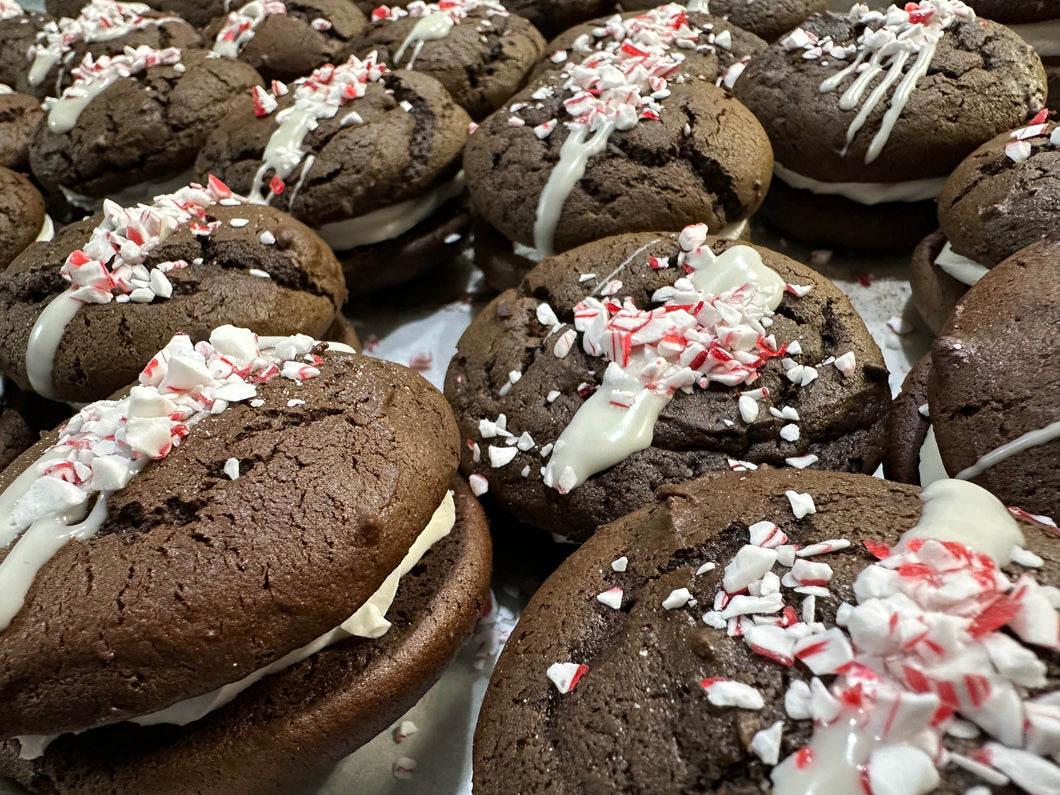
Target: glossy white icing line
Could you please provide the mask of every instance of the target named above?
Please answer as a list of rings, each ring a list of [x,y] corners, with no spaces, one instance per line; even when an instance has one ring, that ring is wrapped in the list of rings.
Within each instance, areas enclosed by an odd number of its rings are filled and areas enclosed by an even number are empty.
[[[373,10],[371,17],[373,22],[384,20],[393,21],[407,17],[418,20],[393,56],[392,66],[412,70],[425,42],[446,39],[454,26],[466,19],[471,12],[485,8],[487,18],[497,15],[507,16],[508,12],[501,4],[487,0],[445,0],[439,3],[426,3],[421,0],[414,0],[404,8],[381,6]],[[402,61],[410,45],[414,47],[406,63],[402,67]]]
[[[1014,582],[997,567],[1011,557],[1027,568],[1042,564],[1038,557],[1020,550],[1024,539],[1011,515],[993,496],[971,484],[945,480],[923,489],[923,516],[894,549],[869,537],[860,541],[877,561],[861,570],[853,584],[853,600],[839,604],[833,627],[816,620],[816,598],[838,596],[828,587],[833,575],[827,556],[853,544],[845,537],[798,548],[769,520],[749,525],[747,542],[725,565],[725,576],[704,621],[708,626],[742,638],[753,653],[794,671],[782,703],[789,719],[781,730],[813,720],[810,741],[775,766],[771,775],[774,795],[849,795],[856,792],[920,794],[932,791],[941,781],[940,771],[953,763],[975,765],[988,782],[1013,784],[1029,792],[1060,792],[1060,767],[1053,763],[1060,750],[1060,705],[1055,691],[1030,700],[1026,692],[1048,687],[1047,670],[1034,648],[1060,649],[1060,591],[1024,572]],[[969,741],[968,758],[949,751],[945,741],[950,732]],[[714,677],[708,665],[700,685],[709,695],[718,682],[737,682]],[[758,697],[727,706],[760,710],[763,696]],[[851,508],[848,523],[856,534],[858,512]]]
[[[613,296],[622,284],[611,278],[575,307],[575,329],[582,333],[582,346],[588,354],[610,359],[601,387],[581,405],[556,442],[544,471],[544,483],[565,494],[581,485],[588,477],[651,445],[656,421],[677,390],[689,391],[716,383],[732,386],[754,382],[761,364],[782,352],[761,321],[771,315],[782,299],[786,286],[782,278],[763,263],[757,250],[737,245],[716,256],[705,243],[706,229],[703,225],[685,229],[680,238],[683,250],[677,265],[691,274],[656,292],[652,299],[663,305],[651,311],[638,310],[631,299],[599,298],[594,295]],[[629,262],[628,258],[612,276]]]
[[[1035,23],[1017,24],[1009,24],[1005,26],[1015,32],[1036,50],[1039,55],[1044,58],[1060,56],[1060,18]]]
[[[149,269],[142,263],[175,231],[186,223],[197,234],[209,234],[218,224],[204,224],[206,208],[220,200],[235,200],[231,191],[221,182],[211,177],[206,188],[194,184],[172,193],[157,196],[152,204],[125,208],[110,200],[104,200],[104,217],[83,248],[70,253],[60,272],[72,286],[52,300],[39,315],[29,335],[25,360],[27,375],[35,392],[45,397],[56,398],[53,379],[55,357],[67,326],[83,304],[122,301],[150,302],[158,298],[169,298],[172,288],[165,273],[188,266],[184,261],[158,263]]]
[[[1034,447],[1045,444],[1054,440],[1060,438],[1060,421],[1056,421],[1042,428],[1033,430],[1023,434],[1015,439],[1005,443],[981,456],[976,463],[960,471],[955,477],[961,480],[969,480],[976,477],[998,463]]]
[[[113,40],[139,29],[179,21],[177,17],[144,17],[153,10],[145,4],[112,0],[93,0],[81,8],[76,18],[65,17],[47,22],[37,37],[36,43],[30,47],[28,55],[30,62],[27,80],[30,85],[37,86],[41,84],[51,68],[71,52],[75,44],[82,43],[88,44]]]
[[[320,358],[309,354],[317,342],[302,334],[280,340],[273,349],[261,350],[253,332],[224,325],[212,332],[210,340],[193,346],[187,335],[178,335],[148,363],[128,397],[91,403],[65,424],[55,445],[0,494],[0,542],[10,550],[0,565],[0,632],[7,628],[19,611],[40,567],[68,541],[93,537],[106,517],[106,496],[125,487],[150,461],[166,457],[199,419],[225,411],[229,404],[256,396],[256,384],[280,376],[299,381],[319,375]]]
[[[345,63],[335,66],[329,64],[319,68],[310,75],[294,83],[294,103],[275,115],[277,128],[268,139],[249,199],[258,203],[268,203],[272,196],[284,192],[284,183],[306,157],[304,142],[306,135],[317,127],[320,119],[334,118],[340,107],[364,95],[368,82],[378,82],[388,69],[385,65],[377,62],[374,50],[363,61],[353,56]],[[266,115],[272,111],[262,108],[257,115]],[[264,177],[271,171],[272,175],[267,185]]]
[[[814,179],[798,173],[778,163],[774,163],[774,175],[790,187],[809,191],[821,195],[839,195],[861,204],[872,205],[889,202],[914,202],[934,199],[941,191],[946,181],[946,177],[940,177],[890,183],[826,182]]]
[[[89,103],[117,80],[143,71],[153,66],[180,64],[181,52],[175,48],[156,50],[146,46],[126,48],[124,54],[113,56],[101,56],[94,60],[90,52],[72,72],[76,81],[65,90],[60,98],[47,98],[42,105],[48,113],[47,122],[49,130],[55,133],[66,133],[75,126],[81,113]]]
[[[853,56],[853,61],[820,83],[820,92],[834,92],[847,77],[857,75],[839,98],[838,107],[846,111],[859,109],[847,130],[844,156],[861,129],[878,106],[886,100],[887,108],[878,130],[867,148],[864,163],[869,164],[875,161],[885,146],[920,78],[926,75],[940,39],[959,19],[975,19],[974,11],[959,0],[922,0],[918,3],[908,3],[902,8],[891,4],[885,11],[870,11],[865,3],[854,4],[849,13],[849,20],[864,27],[854,48],[837,46],[829,39],[823,41],[799,27],[780,42],[788,51],[803,50],[802,57],[816,59],[826,55],[840,62]]]
[[[679,51],[701,46],[699,28],[689,26],[685,8],[671,3],[628,19],[615,15],[594,31],[579,38],[572,47],[574,52],[587,53],[580,61],[568,63],[560,76],[563,92],[570,95],[564,102],[565,112],[573,119],[565,122],[568,134],[560,149],[560,155],[537,201],[533,236],[535,249],[542,257],[553,254],[555,231],[565,203],[575,185],[584,175],[589,159],[604,150],[611,133],[631,129],[642,120],[658,120],[663,109],[661,104],[669,94],[668,80],[679,68],[685,56]],[[559,121],[554,119],[541,126],[551,131]],[[526,105],[515,104],[509,109],[515,114]],[[716,45],[703,42],[702,46],[712,49]]]
[[[988,271],[987,267],[959,254],[953,252],[951,244],[948,239],[933,263],[951,277],[964,284],[970,286],[978,282]]]
[[[281,672],[325,648],[351,637],[378,638],[387,632],[391,624],[385,617],[397,594],[401,579],[417,564],[433,545],[449,534],[455,525],[456,517],[453,495],[449,492],[408,551],[400,564],[384,581],[372,596],[345,622],[306,645],[289,653],[271,664],[250,674],[242,679],[205,694],[178,702],[162,710],[132,719],[131,722],[144,726],[163,724],[187,725],[224,706],[241,693],[266,676]],[[16,737],[20,744],[20,759],[34,759],[43,755],[49,744],[60,735],[24,735]]]
[[[268,15],[286,14],[286,4],[281,0],[253,0],[237,10],[229,13],[223,25],[217,34],[212,50],[222,56],[237,58],[245,45],[254,37],[257,28]]]
[[[333,222],[322,226],[315,231],[336,251],[346,251],[356,247],[391,240],[408,231],[427,218],[445,203],[462,195],[466,187],[466,179],[462,170],[451,180],[412,199],[379,209],[365,215],[342,221]]]

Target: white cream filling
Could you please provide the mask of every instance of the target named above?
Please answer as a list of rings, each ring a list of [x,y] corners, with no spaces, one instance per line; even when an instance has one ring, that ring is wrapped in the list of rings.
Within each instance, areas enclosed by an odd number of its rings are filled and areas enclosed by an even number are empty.
[[[106,198],[111,200],[124,207],[132,207],[140,203],[150,204],[152,199],[157,195],[174,193],[196,180],[194,169],[190,167],[174,175],[148,179],[124,188],[119,191],[107,194]],[[68,202],[76,207],[94,212],[99,211],[102,207],[104,198],[95,198],[83,195],[65,186],[60,186],[61,191]]]
[[[1040,57],[1053,57],[1060,56],[1060,18],[1036,23],[1018,24],[1011,24],[1006,26],[1016,33],[1035,49]]]
[[[385,617],[395,598],[402,577],[414,568],[433,545],[451,532],[456,520],[455,504],[452,492],[448,492],[397,568],[386,578],[377,590],[358,610],[339,626],[306,645],[289,653],[266,667],[257,670],[242,679],[205,694],[178,702],[162,710],[131,719],[135,723],[146,726],[164,723],[182,725],[196,721],[233,700],[239,694],[266,676],[285,670],[315,653],[350,637],[379,638],[387,632],[392,624]],[[34,759],[42,755],[50,743],[60,735],[23,735],[16,737],[20,744],[20,759]]]
[[[933,263],[950,276],[963,284],[971,286],[976,283],[988,272],[988,268],[968,258],[954,252],[949,241],[947,241]]]
[[[445,203],[461,195],[465,191],[466,183],[464,172],[460,171],[452,180],[412,199],[371,212],[351,219],[325,224],[315,231],[336,251],[344,251],[393,239],[408,231],[426,219]]]
[[[929,426],[927,433],[919,451],[918,460],[918,470],[921,487],[927,486],[936,481],[945,479],[949,477],[942,460],[935,435],[933,426]]]
[[[53,221],[48,214],[45,214],[42,226],[34,242],[46,242],[53,239],[55,230]]]
[[[947,176],[917,180],[884,183],[852,182],[823,182],[800,174],[785,167],[779,163],[774,163],[774,175],[792,188],[807,190],[818,195],[838,195],[864,205],[873,205],[890,202],[913,202],[929,200],[937,197],[946,181]]]

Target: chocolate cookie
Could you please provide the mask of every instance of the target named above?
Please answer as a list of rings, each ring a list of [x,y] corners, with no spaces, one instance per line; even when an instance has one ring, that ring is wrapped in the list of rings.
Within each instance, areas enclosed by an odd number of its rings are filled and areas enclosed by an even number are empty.
[[[46,216],[43,198],[27,177],[17,172],[0,167],[0,269],[5,267],[36,240],[46,238],[51,228]]]
[[[227,13],[232,0],[171,0],[148,0],[144,4],[156,10],[174,12],[181,18],[197,28],[204,28],[214,19]],[[72,17],[77,15],[86,0],[45,0],[45,7],[48,13],[56,17]]]
[[[65,404],[46,400],[21,390],[11,381],[0,377],[0,470],[7,467],[21,454],[38,441],[44,433],[54,428],[69,416],[69,407]]]
[[[1060,317],[1060,282],[1056,277],[1060,254],[1060,241],[1046,241],[1026,247],[989,272],[961,298],[931,349],[932,364],[928,390],[931,419],[941,458],[951,476],[972,480],[997,495],[1004,502],[1041,515],[1060,516],[1060,372],[1049,355]]]
[[[0,166],[24,173],[29,173],[29,163],[28,146],[34,132],[44,115],[38,100],[30,95],[0,89]]]
[[[402,249],[417,237],[434,240],[439,226],[448,223],[463,192],[463,176],[459,172],[459,159],[471,121],[436,79],[416,72],[390,71],[371,57],[364,61],[353,58],[338,67],[326,66],[292,85],[288,94],[259,93],[255,99],[256,112],[233,114],[209,137],[195,164],[200,175],[215,174],[239,192],[280,207],[313,227],[336,252],[347,268],[347,283],[352,294],[393,283],[411,274],[409,268],[430,266],[431,258],[408,263],[383,260],[389,242]]]
[[[0,5],[0,52],[0,83],[13,87],[24,77],[27,67],[27,55],[48,22],[48,18],[42,14],[22,9],[16,0],[1,0]]]
[[[357,40],[356,53],[362,56],[377,50],[381,60],[393,67],[414,70],[436,77],[473,119],[480,120],[498,108],[520,88],[531,68],[545,50],[545,40],[531,23],[493,0],[460,0],[446,3],[442,11],[437,4],[414,4],[408,9],[382,6],[373,13],[373,21]]]
[[[1048,758],[1055,743],[1037,744],[1057,710],[1034,702],[1060,682],[1056,609],[1046,595],[1060,580],[1060,551],[1054,529],[1013,518],[992,496],[969,484],[940,484],[918,495],[917,489],[854,474],[760,471],[722,474],[660,490],[654,503],[601,529],[566,561],[530,600],[493,673],[476,729],[473,767],[475,793],[509,793],[514,780],[522,793],[627,792],[733,794],[884,791],[961,793],[989,781],[991,792],[1047,791],[1060,777],[1060,769]],[[936,589],[959,582],[969,587],[947,602]],[[940,625],[955,629],[941,641]],[[1012,608],[999,614],[991,603]]]
[[[196,345],[179,334],[151,361],[128,396],[88,405],[59,432],[26,454],[2,475],[8,512],[3,560],[20,563],[19,578],[6,566],[0,622],[0,736],[55,734],[133,720],[143,723],[187,723],[220,706],[255,682],[347,637],[382,637],[390,627],[385,618],[398,582],[453,525],[456,511],[448,488],[456,462],[455,424],[442,396],[406,368],[348,353],[333,353],[305,335],[259,341],[251,331],[224,326]],[[64,523],[94,504],[78,528],[79,540],[34,547],[49,524]],[[461,624],[474,617],[480,586],[464,594]],[[46,642],[47,627],[65,637],[62,645]],[[18,742],[26,752],[35,742],[23,736]],[[81,474],[64,482],[68,468]]]
[[[1060,3],[1055,0],[971,0],[969,4],[986,17],[1005,24],[1035,48],[1045,67],[1049,83],[1049,96],[1054,98],[1060,96]]]
[[[268,81],[274,80],[289,81],[306,76],[316,68],[328,63],[339,63],[347,59],[353,50],[353,42],[367,24],[367,19],[351,0],[254,0],[216,20],[206,29],[206,36],[213,41],[213,50],[227,57],[238,58],[251,65]]]
[[[735,26],[755,34],[768,41],[774,41],[813,14],[827,9],[829,0],[711,0],[709,4],[710,12],[717,16],[725,18]],[[650,7],[650,3],[645,0],[623,0],[621,4],[624,8],[630,9]]]
[[[767,208],[768,219],[786,235],[815,244],[866,249],[912,247],[930,228],[934,208],[932,202],[950,171],[981,143],[1032,118],[1045,104],[1045,76],[1036,53],[1017,36],[999,24],[976,18],[974,12],[958,0],[927,0],[882,12],[870,11],[859,3],[846,16],[830,12],[813,16],[749,65],[735,85],[736,94],[759,117],[773,144],[777,163],[775,174],[790,189],[779,195],[783,202]],[[787,211],[797,203],[813,209],[821,196],[829,201],[812,226]],[[867,227],[860,222],[867,212],[899,221]],[[893,48],[887,43],[899,40],[904,44]]]
[[[921,456],[931,423],[929,418],[928,383],[931,367],[931,354],[925,354],[915,364],[903,381],[900,392],[893,400],[888,422],[888,446],[883,460],[884,474],[890,480],[917,485],[921,485]]]
[[[157,51],[142,47],[112,58],[103,57],[74,69],[78,79],[58,101],[51,102],[46,123],[39,126],[29,149],[33,173],[48,189],[61,190],[75,200],[79,197],[97,200],[124,190],[130,195],[139,183],[171,177],[190,167],[208,134],[224,119],[251,107],[250,88],[261,85],[261,79],[251,66],[201,50],[179,51],[173,48]],[[128,203],[162,192],[152,186]],[[86,106],[77,94],[86,90],[91,98]]]
[[[889,391],[881,353],[845,297],[825,278],[773,251],[710,238],[700,225],[680,233],[635,234],[606,239],[546,260],[528,274],[518,288],[501,294],[476,318],[461,339],[446,376],[446,395],[456,411],[465,443],[461,465],[497,503],[522,520],[579,543],[596,527],[646,503],[658,485],[688,480],[712,470],[768,464],[872,472],[882,458]],[[721,302],[726,320],[709,308]]]
[[[470,632],[483,605],[488,602],[490,551],[488,527],[480,507],[462,480],[453,479],[457,521],[449,535],[435,543],[419,564],[403,577],[387,618],[393,625],[380,639],[351,638],[262,681],[238,700],[185,727],[163,726],[140,727],[127,722],[56,740],[38,760],[20,760],[17,740],[0,743],[0,774],[14,778],[33,792],[80,793],[162,792],[177,789],[208,793],[288,792],[387,728],[430,686]]]
[[[25,54],[21,67],[14,65],[16,79],[13,85],[17,90],[39,97],[58,97],[75,79],[73,71],[90,54],[95,59],[123,54],[126,48],[144,46],[154,49],[174,48],[184,50],[202,46],[202,38],[198,31],[183,20],[165,12],[155,11],[141,3],[126,3],[115,0],[92,0],[78,10],[76,15],[48,21],[42,28]]]
[[[640,15],[617,16],[579,37],[581,43],[552,56],[565,58],[563,71],[543,75],[514,97],[511,103],[488,118],[469,139],[464,159],[472,208],[482,219],[509,240],[528,268],[542,257],[621,232],[680,229],[687,224],[704,220],[715,234],[736,227],[754,212],[766,194],[772,166],[771,150],[759,124],[745,107],[714,85],[723,61],[719,53],[735,46],[732,36],[715,36],[713,18],[688,13],[680,6],[670,4]],[[702,47],[705,57],[684,57]],[[502,280],[487,274],[496,285]]]
[[[305,333],[319,338],[332,323],[346,296],[340,267],[324,242],[305,226],[276,209],[237,202],[222,184],[213,181],[206,190],[195,186],[157,199],[155,205],[127,210],[109,202],[107,212],[65,227],[52,242],[35,244],[0,274],[0,370],[23,388],[57,399],[82,402],[106,396],[135,378],[143,363],[180,329],[200,340],[221,323],[233,322],[252,327],[263,334]]]
[[[1045,110],[1029,126],[998,136],[977,149],[952,172],[938,198],[938,218],[942,236],[940,243],[933,237],[916,249],[911,274],[914,302],[936,334],[961,294],[987,271],[1032,242],[1060,236],[1060,124],[1049,121]]]

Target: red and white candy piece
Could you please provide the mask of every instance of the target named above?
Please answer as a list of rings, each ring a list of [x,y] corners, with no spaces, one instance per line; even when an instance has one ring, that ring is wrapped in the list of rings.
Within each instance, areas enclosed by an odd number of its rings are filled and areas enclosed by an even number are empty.
[[[556,662],[549,666],[546,672],[547,677],[551,680],[561,694],[566,694],[573,690],[579,681],[589,670],[587,665],[570,662]]]

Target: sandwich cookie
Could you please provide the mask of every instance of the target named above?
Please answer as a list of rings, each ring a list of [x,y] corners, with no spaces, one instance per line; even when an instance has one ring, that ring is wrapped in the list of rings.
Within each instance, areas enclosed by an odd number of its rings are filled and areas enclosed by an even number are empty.
[[[356,294],[405,281],[457,254],[460,248],[444,243],[463,230],[467,220],[461,202],[465,186],[459,160],[471,120],[436,79],[424,74],[401,70],[393,72],[371,54],[363,61],[354,56],[339,66],[326,65],[302,80],[269,92],[256,90],[254,109],[231,116],[207,139],[195,166],[200,175],[215,174],[252,201],[280,207],[312,227],[335,250],[344,267],[350,292]],[[420,256],[399,256],[410,251]]]
[[[1024,41],[1003,26],[980,18],[960,0],[926,0],[876,11],[859,2],[845,15],[829,12],[813,16],[750,64],[735,85],[736,95],[756,114],[768,133],[776,155],[775,184],[768,201],[767,219],[787,236],[819,246],[860,249],[910,248],[934,227],[934,200],[950,172],[980,144],[1031,119],[1045,104],[1045,76],[1038,57]]]
[[[772,153],[762,128],[746,108],[713,83],[723,81],[726,64],[742,68],[743,42],[754,37],[737,37],[721,20],[671,4],[645,12],[612,17],[576,33],[569,49],[556,49],[549,58],[563,68],[545,70],[507,105],[489,117],[469,139],[464,158],[472,207],[480,220],[506,240],[495,257],[489,247],[477,246],[476,258],[494,287],[508,288],[541,258],[606,236],[633,231],[672,230],[703,220],[717,233],[739,237],[744,223],[765,197],[772,168]]]
[[[266,80],[290,81],[307,75],[317,67],[346,60],[353,48],[353,41],[367,24],[367,17],[349,0],[252,0],[213,22],[206,30],[206,36],[213,42],[212,49],[220,55],[239,59],[253,66]]]
[[[412,2],[406,7],[380,6],[372,11],[372,21],[357,41],[357,53],[362,56],[376,50],[381,60],[392,67],[422,72],[437,78],[473,119],[480,120],[498,108],[522,86],[528,73],[545,49],[545,40],[530,22],[494,0],[447,0],[441,3]]]
[[[719,474],[661,490],[652,504],[603,528],[569,557],[530,600],[493,673],[476,729],[473,768],[475,793],[510,793],[513,780],[524,793],[604,791],[761,793],[948,792],[1045,793],[1060,788],[1057,722],[1060,550],[1052,528],[1014,517],[993,496],[972,484],[944,480],[923,491],[853,473],[763,471]]]
[[[1048,121],[1048,113],[1044,110],[1028,126],[997,136],[967,157],[948,178],[938,199],[939,231],[925,238],[914,251],[910,275],[914,304],[933,332],[938,333],[960,296],[988,270],[1026,246],[1043,239],[1060,237],[1060,124]]]
[[[774,41],[813,14],[828,9],[828,0],[710,0],[709,5],[710,13],[726,19],[733,24],[768,41]],[[644,0],[623,0],[622,7],[628,9],[648,7]]]
[[[860,318],[835,286],[808,268],[767,249],[708,237],[700,224],[680,233],[634,234],[601,240],[546,260],[528,274],[518,288],[504,292],[478,315],[461,339],[446,376],[445,391],[456,412],[463,437],[462,466],[481,491],[519,519],[575,543],[586,540],[596,526],[651,501],[653,491],[662,484],[689,480],[708,471],[771,465],[872,472],[882,458],[889,393],[883,358]]]
[[[45,210],[44,199],[28,178],[22,174],[0,166],[0,268],[4,268],[22,252],[36,241],[50,241],[54,233],[52,222]]]
[[[200,339],[226,320],[258,328],[263,334],[304,333],[319,337],[330,328],[346,296],[340,266],[324,242],[305,226],[276,209],[247,204],[214,179],[205,188],[195,185],[156,198],[153,204],[124,208],[108,201],[104,213],[65,227],[51,243],[39,243],[25,252],[0,276],[0,328],[5,344],[0,355],[0,370],[23,388],[52,399],[81,402],[104,398],[134,378],[146,360],[178,329]]]
[[[487,594],[489,545],[482,514],[465,488],[450,481],[456,465],[455,426],[441,395],[410,370],[317,343],[309,337],[263,338],[227,325],[196,345],[180,334],[158,353],[125,396],[88,405],[57,433],[20,458],[2,477],[6,542],[0,565],[5,584],[0,623],[0,681],[5,717],[2,773],[20,775],[31,788],[64,791],[275,790],[325,766],[398,716],[436,676],[474,622]],[[56,661],[66,674],[41,676],[43,615],[66,639]],[[455,532],[456,536],[429,565],[433,545]],[[223,759],[233,781],[217,771]]]
[[[189,182],[186,173],[209,132],[226,117],[252,105],[250,89],[261,84],[261,78],[250,65],[201,50],[155,49],[143,45],[114,56],[87,57],[72,72],[76,81],[59,97],[46,100],[47,122],[39,126],[29,148],[33,174],[47,189],[62,193],[71,203],[96,210],[104,197],[131,204],[158,194],[172,192]]]
[[[1033,46],[1043,61],[1049,82],[1049,96],[1060,97],[1060,3],[1055,0],[972,0],[968,3],[979,13],[988,18],[1004,24]]]

